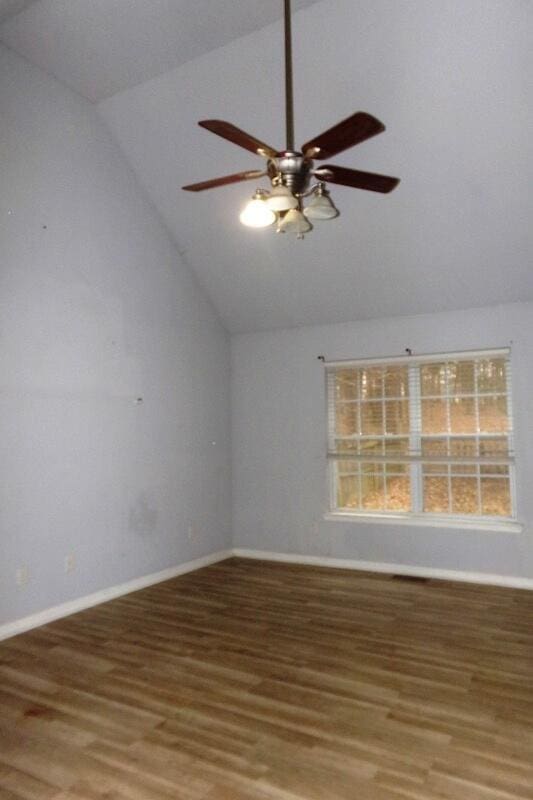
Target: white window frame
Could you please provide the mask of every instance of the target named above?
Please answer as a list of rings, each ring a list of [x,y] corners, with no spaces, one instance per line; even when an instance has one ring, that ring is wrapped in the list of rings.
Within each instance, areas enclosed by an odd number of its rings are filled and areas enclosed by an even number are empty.
[[[330,521],[374,522],[407,525],[516,532],[522,532],[523,526],[516,519],[516,474],[514,456],[508,459],[511,508],[511,518],[485,515],[465,515],[423,512],[422,458],[410,462],[412,510],[404,512],[381,510],[341,509],[337,507],[337,461],[342,460],[342,456],[330,455],[328,462],[329,511],[324,514],[324,519]],[[420,383],[419,376],[420,364],[433,362],[461,360],[473,360],[482,358],[503,357],[510,361],[510,348],[500,348],[488,350],[461,351],[404,357],[391,357],[324,362],[326,367],[327,405],[328,435],[328,453],[334,452],[336,435],[331,413],[335,408],[332,382],[327,381],[327,371],[336,368],[357,368],[379,366],[408,365],[410,417],[415,423],[420,423],[421,415],[412,412],[414,408],[420,409]],[[508,409],[510,450],[513,451],[512,402],[512,380],[508,368],[506,390]],[[421,430],[415,427],[409,431],[410,449],[414,452],[420,449]],[[406,462],[399,456],[377,459]],[[385,435],[371,438],[392,438]],[[474,396],[478,395],[477,388]],[[479,485],[479,471],[477,475]]]

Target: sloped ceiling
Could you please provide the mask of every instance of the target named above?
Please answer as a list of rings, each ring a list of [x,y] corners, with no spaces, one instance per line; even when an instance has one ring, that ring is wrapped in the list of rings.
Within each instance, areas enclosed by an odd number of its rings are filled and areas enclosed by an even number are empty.
[[[11,18],[0,33],[2,41],[92,101],[97,101],[149,79],[266,25],[282,16],[282,3],[278,0],[39,0],[30,4],[29,0],[0,0],[0,22],[3,8]],[[295,11],[318,0],[294,0]],[[27,10],[15,17],[15,13],[27,6]]]
[[[20,12],[31,4],[32,0],[0,0],[0,23],[4,22],[9,18]]]
[[[234,332],[427,312],[533,299],[532,168],[531,38],[533,4],[517,0],[323,0],[295,13],[293,21],[297,142],[302,142],[357,110],[369,111],[384,122],[388,131],[334,159],[337,164],[400,176],[401,185],[389,196],[332,186],[332,195],[342,214],[337,220],[318,224],[304,240],[241,227],[237,215],[256,185],[249,182],[195,195],[180,191],[183,184],[262,165],[260,159],[197,127],[197,119],[224,118],[277,147],[284,146],[281,20],[227,44],[101,102],[99,107],[171,232],[182,255],[214,302],[227,329]],[[15,22],[22,31],[24,18],[38,6],[60,6],[59,0],[41,0],[3,27],[0,37],[18,47],[12,36]],[[125,81],[121,69],[97,80],[99,97]],[[87,79],[100,72],[84,63],[79,69]],[[276,2],[251,3],[257,9],[282,7]],[[95,17],[105,1],[92,0]],[[224,9],[249,5],[226,0]],[[62,5],[78,6],[84,0],[63,0]],[[31,60],[30,47],[21,50]],[[128,85],[138,82],[132,72]]]

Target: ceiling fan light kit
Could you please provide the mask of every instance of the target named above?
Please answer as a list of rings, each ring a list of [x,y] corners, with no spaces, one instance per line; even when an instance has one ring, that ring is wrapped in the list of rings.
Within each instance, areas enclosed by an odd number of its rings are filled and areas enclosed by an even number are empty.
[[[284,212],[294,208],[297,208],[299,204],[297,199],[286,185],[279,183],[273,187],[266,200],[268,207],[275,212]]]
[[[309,232],[313,227],[300,210],[295,208],[286,212],[279,220],[277,230],[278,233],[291,233],[295,234],[297,239],[302,239],[305,233]]]
[[[365,112],[357,112],[303,145],[301,151],[295,150],[292,74],[291,0],[284,0],[286,133],[287,145],[286,150],[278,151],[230,123],[220,120],[204,120],[197,123],[202,127],[267,160],[266,170],[251,170],[181,187],[185,190],[195,192],[243,181],[268,176],[271,182],[270,191],[258,188],[240,215],[240,220],[244,225],[257,228],[270,226],[277,222],[276,231],[294,233],[299,240],[314,227],[310,222],[330,220],[340,215],[325,187],[325,182],[387,194],[398,185],[400,179],[332,165],[315,168],[314,161],[328,159],[384,131],[385,127],[379,120]],[[311,198],[307,206],[302,205],[305,198]]]
[[[258,228],[267,227],[276,221],[276,214],[268,206],[266,199],[266,192],[258,188],[252,198],[245,207],[240,215],[240,219],[241,223],[249,227]]]
[[[331,200],[329,194],[322,183],[320,183],[309,205],[302,211],[308,220],[327,220],[332,219],[339,215],[338,211]]]

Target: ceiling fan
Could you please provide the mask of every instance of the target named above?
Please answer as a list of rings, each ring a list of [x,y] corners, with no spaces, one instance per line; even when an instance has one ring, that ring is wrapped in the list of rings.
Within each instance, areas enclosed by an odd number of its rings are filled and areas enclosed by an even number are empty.
[[[262,170],[248,170],[182,187],[185,191],[197,192],[225,185],[268,176],[271,182],[271,190],[258,189],[240,216],[241,223],[253,227],[265,227],[277,221],[277,232],[294,232],[300,238],[313,227],[310,221],[331,219],[339,215],[329,196],[324,183],[330,183],[383,193],[391,192],[400,183],[398,178],[328,164],[315,168],[314,160],[326,160],[384,131],[385,127],[378,119],[365,112],[357,112],[305,143],[299,151],[295,150],[292,66],[291,0],[284,0],[285,88],[286,122],[286,150],[279,151],[228,122],[221,120],[202,120],[198,125],[247,150],[266,159],[266,167]],[[305,208],[302,201],[309,196],[311,200]]]

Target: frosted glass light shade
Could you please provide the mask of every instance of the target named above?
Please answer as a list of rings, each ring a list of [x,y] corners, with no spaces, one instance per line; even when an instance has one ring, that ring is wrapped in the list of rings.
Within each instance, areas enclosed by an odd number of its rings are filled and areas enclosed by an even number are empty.
[[[265,199],[265,192],[258,190],[244,208],[240,215],[240,219],[241,223],[249,227],[260,228],[270,226],[276,219],[276,215],[268,206]]]
[[[296,234],[297,238],[302,238],[303,234],[311,230],[312,226],[299,209],[289,209],[279,224],[278,229],[279,232],[293,233]]]
[[[281,211],[286,211],[298,207],[298,200],[285,185],[279,185],[274,187],[266,201],[267,205],[271,210],[276,212]]]
[[[303,212],[308,219],[315,220],[326,220],[335,218],[339,213],[337,209],[336,209],[328,195],[324,193],[315,195]]]

